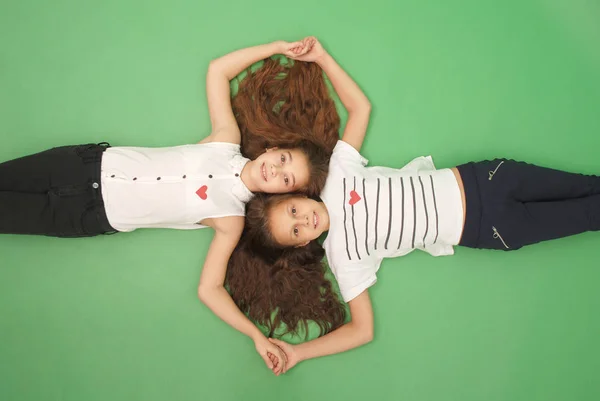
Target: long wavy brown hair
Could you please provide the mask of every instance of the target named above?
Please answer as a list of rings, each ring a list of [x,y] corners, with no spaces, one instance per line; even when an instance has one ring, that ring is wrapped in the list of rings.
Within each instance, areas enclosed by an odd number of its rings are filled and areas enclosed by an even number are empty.
[[[346,321],[346,308],[339,298],[331,283],[325,276],[327,269],[323,262],[324,250],[317,241],[313,241],[306,246],[297,248],[281,247],[272,238],[269,227],[269,211],[279,203],[292,196],[298,196],[293,194],[281,195],[257,194],[246,206],[246,226],[242,238],[229,261],[227,272],[227,280],[231,294],[238,307],[256,322],[268,328],[270,337],[281,327],[284,334],[291,333],[308,332],[308,325],[311,321],[317,324],[322,335],[338,328]]]
[[[259,194],[246,206],[246,227],[239,243],[231,256],[227,271],[226,282],[233,299],[239,308],[258,324],[267,327],[270,336],[277,334],[308,332],[308,324],[313,320],[318,326],[322,335],[342,325],[346,316],[346,310],[326,276],[326,267],[321,263],[325,253],[318,242],[302,248],[282,249],[263,245],[262,234],[269,232],[257,224],[267,207],[270,196]],[[256,158],[268,147],[300,148],[307,156],[311,165],[311,185],[305,191],[310,196],[318,196],[324,185],[328,168],[321,163],[323,152],[327,157],[327,162],[339,137],[340,120],[321,68],[314,63],[294,62],[271,58],[264,61],[262,67],[253,72],[248,70],[245,78],[239,84],[238,91],[232,102],[233,110],[241,132],[242,151],[246,157]]]
[[[253,72],[249,68],[244,79],[239,82],[237,94],[232,101],[232,108],[240,129],[242,150],[246,156],[253,159],[263,153],[266,148],[285,145],[292,146],[300,139],[312,140],[331,154],[339,137],[340,119],[326,84],[322,70],[317,64],[274,58],[265,59],[263,66]]]

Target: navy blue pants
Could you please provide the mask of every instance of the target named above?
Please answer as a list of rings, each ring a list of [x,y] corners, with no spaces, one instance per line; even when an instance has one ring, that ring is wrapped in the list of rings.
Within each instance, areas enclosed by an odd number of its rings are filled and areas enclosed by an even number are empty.
[[[466,199],[466,220],[460,245],[475,248],[513,250],[542,241],[565,237],[588,231],[600,231],[600,176],[569,173],[506,159],[497,160],[469,163],[457,167],[464,183]]]
[[[27,234],[66,237],[82,237],[114,232],[107,219],[102,198],[100,183],[100,172],[102,155],[108,144],[89,144],[85,145],[57,147],[43,152],[0,163],[0,234]]]

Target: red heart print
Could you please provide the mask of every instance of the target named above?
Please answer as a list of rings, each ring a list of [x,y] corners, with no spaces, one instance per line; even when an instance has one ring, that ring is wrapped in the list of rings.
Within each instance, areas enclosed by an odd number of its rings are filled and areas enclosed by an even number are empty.
[[[361,200],[361,198],[357,192],[353,190],[350,193],[350,198],[349,203],[351,206],[355,204]]]
[[[206,195],[207,187],[208,186],[204,185],[203,186],[199,188],[196,192],[196,193],[202,200],[206,200],[207,198],[207,193]]]

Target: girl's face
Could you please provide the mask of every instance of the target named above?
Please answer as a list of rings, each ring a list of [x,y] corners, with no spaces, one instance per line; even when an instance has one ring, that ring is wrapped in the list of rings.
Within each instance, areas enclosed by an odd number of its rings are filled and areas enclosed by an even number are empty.
[[[284,193],[300,191],[307,187],[310,179],[310,171],[307,159],[303,152],[297,149],[285,149],[271,148],[262,154],[252,162],[252,167],[249,172],[250,177],[255,192],[274,193]]]
[[[306,245],[311,241],[316,239],[323,233],[329,229],[329,217],[328,212],[324,204],[309,198],[299,196],[295,196],[286,199],[273,207],[269,212],[270,229],[274,238],[280,245],[297,247]]]

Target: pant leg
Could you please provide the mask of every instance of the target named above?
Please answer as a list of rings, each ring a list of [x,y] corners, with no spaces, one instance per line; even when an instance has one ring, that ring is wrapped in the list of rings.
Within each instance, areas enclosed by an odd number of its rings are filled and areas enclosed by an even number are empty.
[[[70,237],[87,236],[84,230],[80,220],[85,210],[85,206],[82,202],[80,196],[68,198],[63,198],[49,193],[25,193],[1,191],[0,196],[0,234],[18,234],[41,235],[64,237]]]
[[[100,184],[100,169],[101,157],[105,147],[93,144],[56,148],[33,155],[3,163],[0,167],[0,233],[11,234],[30,234],[68,237],[89,236],[114,231],[108,223],[102,200]]]
[[[600,176],[571,173],[507,159],[498,159],[477,163],[480,176],[479,182],[483,190],[495,191],[499,187],[503,193],[508,194],[512,199],[522,202],[551,201],[580,198],[600,193]]]
[[[600,231],[600,195],[592,195],[583,198],[558,201],[538,202],[525,202],[507,201],[484,206],[485,211],[481,219],[480,236],[476,248],[508,250],[515,250],[525,246],[540,242],[574,235],[589,231]]]

